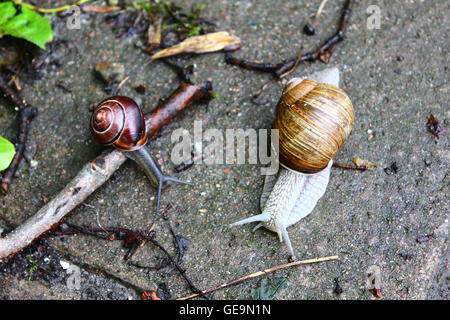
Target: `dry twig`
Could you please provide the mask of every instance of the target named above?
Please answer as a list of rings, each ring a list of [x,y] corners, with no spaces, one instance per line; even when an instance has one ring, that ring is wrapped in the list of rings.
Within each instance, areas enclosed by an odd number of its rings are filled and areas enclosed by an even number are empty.
[[[0,188],[4,193],[7,193],[9,186],[13,179],[25,151],[28,134],[29,124],[37,114],[37,109],[34,107],[26,103],[19,97],[17,92],[6,83],[4,81],[0,81],[0,91],[5,97],[8,100],[19,109],[19,128],[17,141],[15,145],[16,152],[13,159],[8,168],[4,171],[1,183]]]
[[[338,259],[338,256],[329,256],[327,257],[319,258],[297,261],[277,266],[270,268],[248,275],[239,278],[231,281],[209,289],[202,291],[203,294],[209,293],[215,291],[216,291],[229,286],[238,284],[246,280],[261,276],[275,271],[294,266],[322,262]],[[185,297],[179,298],[176,300],[185,300],[193,298],[199,296],[199,292]]]
[[[345,39],[345,33],[353,6],[355,1],[353,0],[347,0],[344,7],[339,27],[335,34],[328,39],[319,47],[314,52],[301,55],[300,57],[296,57],[284,62],[276,64],[268,63],[259,63],[251,62],[235,58],[229,53],[225,53],[225,61],[230,64],[238,66],[245,69],[272,73],[272,77],[261,89],[257,91],[256,97],[269,85],[280,78],[282,75],[292,71],[299,63],[304,61],[313,62],[319,60],[325,63],[328,63],[336,45],[337,44]]]

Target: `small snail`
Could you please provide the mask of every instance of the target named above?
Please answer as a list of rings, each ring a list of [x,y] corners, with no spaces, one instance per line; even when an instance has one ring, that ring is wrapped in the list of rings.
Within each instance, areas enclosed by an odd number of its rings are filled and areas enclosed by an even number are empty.
[[[276,108],[276,116],[272,127],[279,130],[279,160],[281,167],[276,175],[266,176],[262,194],[260,200],[261,214],[234,223],[230,226],[235,226],[253,222],[260,222],[253,230],[257,229],[262,226],[278,234],[280,241],[285,241],[294,260],[295,255],[286,229],[306,216],[311,212],[326,190],[333,161],[333,157],[348,137],[353,126],[354,116],[352,103],[346,93],[338,87],[339,81],[339,71],[334,68],[325,70],[310,77],[312,79],[293,78],[285,87]]]
[[[165,182],[169,181],[192,185],[192,184],[164,175],[160,167],[146,146],[148,139],[145,128],[145,121],[144,116],[138,105],[130,98],[123,96],[114,96],[104,100],[94,108],[90,121],[90,130],[95,140],[100,143],[106,145],[112,145],[117,149],[123,152],[126,156],[139,164],[158,191],[157,196],[157,212],[159,212],[159,208],[161,192],[162,187]]]

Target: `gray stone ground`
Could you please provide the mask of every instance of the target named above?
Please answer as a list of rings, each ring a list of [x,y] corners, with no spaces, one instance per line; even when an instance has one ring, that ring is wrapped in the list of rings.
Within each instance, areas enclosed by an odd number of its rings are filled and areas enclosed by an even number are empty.
[[[375,299],[366,286],[367,273],[374,269],[380,270],[383,299],[448,299],[449,161],[449,137],[436,140],[426,129],[427,118],[432,113],[448,126],[449,1],[358,1],[351,18],[346,41],[338,46],[329,64],[342,70],[342,85],[353,101],[356,120],[353,132],[334,160],[349,163],[355,157],[367,159],[380,166],[374,171],[358,172],[333,169],[328,190],[311,215],[288,230],[299,260],[339,254],[338,261],[281,270],[267,277],[286,277],[288,285],[276,298],[281,299]],[[195,106],[163,131],[151,148],[163,162],[163,169],[186,181],[195,182],[195,187],[171,186],[163,192],[162,205],[173,202],[169,220],[179,234],[190,239],[183,265],[199,288],[207,288],[250,273],[287,262],[288,252],[273,233],[263,229],[253,233],[250,225],[229,229],[227,224],[259,212],[259,199],[263,182],[259,165],[197,165],[179,174],[173,174],[170,136],[174,129],[182,127],[192,132],[194,120],[203,120],[203,128],[269,128],[274,116],[274,106],[280,94],[282,83],[270,87],[262,99],[268,103],[258,106],[251,103],[250,96],[268,79],[268,75],[244,70],[226,65],[221,53],[178,59],[196,65],[195,82],[211,80],[218,97],[207,106]],[[33,214],[69,182],[86,162],[98,155],[102,148],[92,141],[88,129],[88,106],[105,98],[104,86],[93,75],[95,63],[107,60],[124,64],[127,70],[144,63],[147,57],[135,48],[136,38],[117,38],[103,22],[102,14],[83,15],[81,31],[66,29],[64,20],[53,18],[56,38],[69,40],[77,49],[63,51],[62,66],[48,71],[40,80],[22,79],[23,97],[39,108],[39,115],[33,123],[24,168],[6,196],[1,196],[0,218],[6,226],[16,226]],[[139,298],[140,289],[157,289],[162,282],[166,284],[173,298],[190,294],[189,288],[177,272],[167,268],[158,273],[141,270],[126,264],[122,258],[126,252],[121,243],[80,236],[46,238],[54,252],[50,254],[57,280],[48,281],[35,272],[36,281],[28,281],[29,270],[19,273],[2,262],[0,296],[5,298],[108,299]],[[320,1],[204,1],[203,17],[216,22],[218,30],[232,30],[242,39],[243,47],[235,56],[266,62],[278,62],[297,55],[300,49],[310,51],[334,32],[343,1],[331,1],[326,5],[315,37],[308,37],[301,32],[305,21],[318,8]],[[113,177],[70,214],[66,221],[91,226],[118,226],[141,229],[154,217],[154,191],[141,171],[128,161]],[[149,111],[178,85],[174,73],[160,63],[154,63],[125,84],[121,92],[140,101],[145,111]],[[5,101],[0,100],[0,134],[13,140],[18,126],[14,112]],[[212,294],[214,299],[247,299],[260,280],[253,280]],[[60,258],[81,266],[81,287],[74,292],[67,288],[68,274],[59,265]],[[147,245],[134,256],[135,263],[150,265],[162,257],[162,253]],[[379,5],[382,17],[381,29],[370,30],[366,26],[369,4]],[[156,225],[157,239],[174,251],[167,221],[162,220]],[[324,63],[299,65],[292,76],[300,76],[324,68]],[[132,88],[144,83],[152,90],[140,96]],[[383,171],[395,161],[399,172],[389,175]],[[339,297],[333,292],[336,277],[344,291]],[[72,96],[54,85],[61,82],[73,91]],[[429,241],[418,243],[417,237],[432,235]]]

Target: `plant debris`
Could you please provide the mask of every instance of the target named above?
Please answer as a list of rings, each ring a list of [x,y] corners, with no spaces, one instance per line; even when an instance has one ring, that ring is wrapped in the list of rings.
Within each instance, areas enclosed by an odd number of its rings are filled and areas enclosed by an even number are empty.
[[[398,167],[396,161],[395,161],[393,162],[392,162],[390,166],[385,168],[384,167],[384,172],[388,175],[397,174],[399,168]]]
[[[335,278],[334,281],[335,283],[335,287],[333,291],[335,294],[339,295],[343,293],[343,290],[339,283],[339,282],[338,278]]]
[[[317,258],[292,262],[280,265],[253,273],[230,281],[206,290],[202,291],[203,294],[213,292],[224,288],[229,286],[236,285],[250,279],[254,278],[283,269],[290,267],[307,264],[323,262],[328,261],[335,260],[339,258],[338,256],[329,256],[327,257]],[[185,297],[179,298],[176,300],[185,300],[193,298],[199,296],[199,292]]]
[[[229,53],[225,53],[225,62],[229,64],[238,66],[245,69],[257,71],[268,72],[272,74],[272,78],[257,91],[253,96],[253,102],[262,92],[266,88],[275,81],[280,79],[283,75],[295,69],[300,62],[308,61],[313,62],[319,60],[325,63],[328,63],[334,51],[336,45],[345,39],[345,34],[355,0],[347,0],[344,6],[339,27],[335,34],[327,40],[313,52],[296,56],[296,57],[281,63],[273,64],[275,63],[259,63],[251,62],[235,58]]]
[[[368,160],[357,158],[353,158],[352,161],[356,166],[363,166],[367,168],[372,168],[377,167],[377,165],[373,163]]]
[[[446,127],[441,125],[439,119],[433,115],[431,114],[429,117],[426,125],[429,132],[433,135],[438,139],[439,139],[445,136],[447,131]]]
[[[163,300],[169,300],[172,296],[168,287],[167,283],[163,282],[159,284],[158,283],[157,296],[159,297]]]
[[[240,40],[238,37],[230,35],[229,33],[224,31],[219,32],[211,33],[205,35],[197,36],[190,37],[180,43],[168,48],[162,50],[154,54],[151,58],[154,59],[158,59],[184,53],[197,53],[195,54],[213,52],[223,50],[229,51],[230,50],[235,50],[239,49],[240,45]]]
[[[3,79],[3,75],[0,75],[0,93],[13,105],[19,109],[19,127],[17,141],[15,145],[15,155],[8,168],[4,172],[0,187],[3,193],[7,193],[9,186],[13,179],[24,154],[28,137],[29,125],[37,114],[37,109],[34,107],[26,103],[18,96],[18,92],[10,86]]]
[[[105,13],[113,12],[116,11],[121,10],[121,7],[117,6],[102,6],[88,5],[84,5],[82,8],[83,11],[86,12]]]
[[[66,227],[53,231],[51,234],[56,236],[61,235],[71,235],[81,233],[112,241],[117,240],[124,240],[125,246],[130,249],[124,259],[128,261],[129,257],[134,253],[139,246],[144,240],[151,243],[162,251],[183,277],[186,281],[194,294],[200,295],[206,299],[208,299],[203,292],[197,288],[186,274],[186,272],[165,248],[165,247],[158,242],[155,237],[155,233],[151,231],[150,235],[145,235],[145,233],[139,230],[133,230],[121,227],[101,228],[90,228],[66,224]],[[146,268],[138,265],[134,265],[137,267]]]
[[[426,236],[421,236],[416,239],[417,242],[419,243],[423,243],[428,241],[432,239],[432,235],[424,235]]]
[[[383,297],[382,289],[380,288],[374,288],[369,290],[373,295],[375,297],[378,299],[379,299]]]
[[[35,214],[14,230],[1,239],[0,244],[0,259],[18,252],[38,238],[44,233],[50,230],[60,223],[63,218],[70,212],[74,206],[78,205],[89,195],[101,185],[126,161],[126,157],[117,150],[104,152],[92,161],[85,164],[75,177],[67,184],[65,188]],[[153,111],[145,115],[146,133],[150,138],[154,138],[161,129],[187,107],[195,103],[207,103],[213,98],[212,83],[208,81],[194,85],[183,83]],[[13,166],[14,160],[5,172],[2,182],[3,189],[8,170]],[[9,96],[5,90],[7,98],[17,98],[15,94]]]
[[[358,170],[363,171],[367,170],[367,167],[365,166],[355,166],[343,164],[341,163],[333,162],[332,166],[335,167],[345,169]]]
[[[147,290],[149,291],[144,291],[142,294],[142,300],[162,300],[157,294],[156,292],[152,290]]]
[[[142,85],[137,86],[135,89],[137,93],[141,94],[145,94],[148,88],[145,84],[140,84]]]
[[[60,255],[58,251],[49,246],[46,241],[41,239],[35,242],[21,252],[8,259],[4,259],[0,260],[0,270],[3,274],[8,273],[16,275],[20,278],[31,280],[38,278],[50,283],[54,283],[56,281],[60,281],[64,278],[64,274],[60,272],[62,269],[59,263],[60,259]]]

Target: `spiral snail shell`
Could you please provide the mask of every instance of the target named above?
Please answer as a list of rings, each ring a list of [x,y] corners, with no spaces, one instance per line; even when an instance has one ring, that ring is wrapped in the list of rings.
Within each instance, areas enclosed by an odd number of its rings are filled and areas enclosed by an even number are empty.
[[[281,167],[276,175],[266,176],[260,202],[261,214],[233,223],[232,226],[253,222],[261,222],[253,229],[255,230],[262,226],[277,233],[281,241],[285,241],[294,260],[295,255],[286,229],[306,216],[313,210],[318,200],[322,197],[326,190],[333,161],[332,159],[349,135],[353,125],[354,113],[352,104],[346,93],[338,87],[339,81],[339,71],[334,67],[315,74],[306,79],[294,78],[285,87],[276,108],[276,116],[272,127],[279,130],[279,160]]]
[[[90,128],[92,135],[96,141],[104,145],[111,145],[123,152],[126,156],[139,164],[158,191],[157,198],[157,212],[159,212],[160,199],[162,186],[165,182],[170,181],[185,184],[191,184],[165,175],[147,147],[148,138],[146,134],[144,116],[141,110],[135,101],[130,98],[123,96],[114,96],[104,100],[94,108],[90,121]]]
[[[145,133],[145,121],[142,112],[137,104],[130,98],[123,96],[114,96],[102,101],[94,110],[91,118],[90,125],[91,132],[95,140],[104,145],[112,145],[116,148],[123,151],[131,151],[136,150],[142,147],[147,143],[148,139]]]
[[[344,91],[332,84],[322,83],[309,79],[293,79],[286,87],[277,105],[277,114],[273,124],[273,129],[279,129],[279,160],[285,166],[293,170],[305,173],[315,173],[324,169],[348,137],[352,127],[354,118],[352,103]]]

